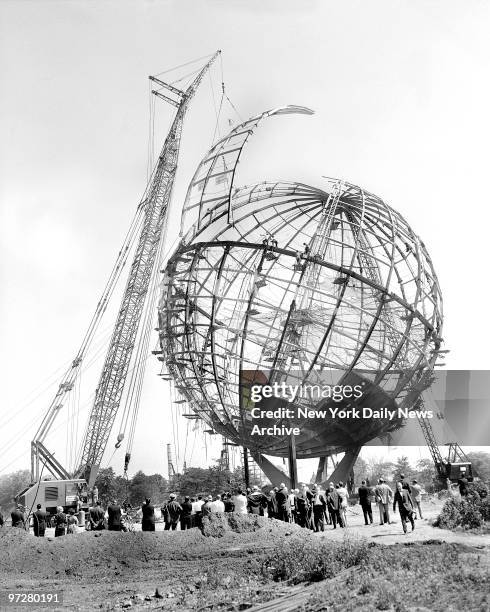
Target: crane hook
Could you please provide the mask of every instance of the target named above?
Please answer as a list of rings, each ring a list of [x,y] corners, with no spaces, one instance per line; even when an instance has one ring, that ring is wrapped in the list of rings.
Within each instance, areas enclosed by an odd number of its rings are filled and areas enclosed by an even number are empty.
[[[120,448],[122,441],[124,438],[124,433],[119,433],[117,437],[117,441],[115,445],[116,450],[117,449]]]

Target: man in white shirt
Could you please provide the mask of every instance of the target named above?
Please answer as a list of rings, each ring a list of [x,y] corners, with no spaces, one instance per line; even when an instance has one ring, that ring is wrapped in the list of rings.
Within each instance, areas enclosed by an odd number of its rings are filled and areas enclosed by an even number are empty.
[[[193,527],[200,527],[202,519],[202,508],[204,501],[200,494],[197,499],[192,502],[192,523],[191,523]]]
[[[235,509],[235,513],[243,514],[247,514],[247,498],[240,489],[232,498],[232,502],[234,503]]]
[[[412,480],[412,484],[411,488],[412,494],[412,499],[417,509],[420,519],[422,519],[423,518],[421,510],[421,492],[422,490],[421,486],[417,483],[417,480]]]
[[[215,512],[223,512],[224,514],[225,508],[225,507],[220,495],[217,495],[216,499],[212,504],[212,511]]]
[[[340,514],[343,522],[343,526],[347,528],[347,511],[349,494],[347,489],[342,481],[340,481],[337,486],[337,492],[341,500],[340,505]]]

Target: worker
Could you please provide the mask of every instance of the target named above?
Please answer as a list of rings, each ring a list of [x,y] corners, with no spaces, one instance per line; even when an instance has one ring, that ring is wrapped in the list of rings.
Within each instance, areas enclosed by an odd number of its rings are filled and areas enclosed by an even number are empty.
[[[63,536],[66,534],[67,518],[62,506],[56,506],[57,514],[53,517],[53,521],[55,526],[55,537]]]
[[[68,534],[72,534],[76,533],[78,521],[75,515],[75,509],[71,507],[67,516],[67,529],[66,533]]]
[[[168,514],[169,522],[165,526],[165,530],[176,530],[178,525],[180,516],[182,512],[182,508],[180,504],[176,500],[176,493],[171,493],[169,497],[169,501],[166,505]]]
[[[329,486],[326,494],[327,508],[330,515],[331,521],[335,530],[338,522],[339,527],[343,528],[344,526],[341,513],[341,498],[338,493],[338,491],[335,487],[334,483],[330,481]]]
[[[250,493],[247,497],[247,507],[249,513],[264,516],[264,509],[267,507],[268,501],[267,497],[260,490],[258,486],[254,485]]]
[[[311,500],[313,496],[311,492],[305,483],[301,483],[301,487],[296,496],[296,503],[297,521],[299,526],[306,528],[311,528]]]
[[[233,513],[235,510],[235,505],[232,499],[231,493],[227,492],[229,493],[226,493],[223,499],[224,507],[225,507],[224,511],[227,513]]]
[[[288,497],[289,514],[290,518],[290,522],[296,522],[297,517],[297,513],[296,496],[298,492],[300,491],[296,489],[292,489]]]
[[[410,521],[412,528],[412,532],[415,528],[413,513],[413,502],[409,491],[403,488],[402,482],[401,481],[397,483],[397,489],[393,501],[393,513],[395,511],[397,503],[404,533],[407,534],[407,521]]]
[[[421,491],[422,489],[415,478],[412,482],[412,488],[411,486],[412,491],[411,493],[413,502],[417,509],[420,519],[423,519],[421,508]]]
[[[458,480],[459,491],[461,496],[462,497],[466,497],[468,494],[468,482],[467,478],[463,476],[463,477]],[[448,477],[449,483],[450,481]]]
[[[197,500],[193,502],[193,520],[192,527],[201,527],[202,517],[202,507],[205,502],[203,501],[202,495],[198,495]]]
[[[271,489],[270,493],[269,491],[269,496],[267,505],[268,517],[271,518],[277,518],[278,509],[277,508],[276,491],[277,493],[278,487]]]
[[[278,513],[277,518],[285,522],[289,522],[290,513],[288,499],[288,491],[284,483],[281,483],[277,492],[275,496],[277,501]]]
[[[26,529],[26,522],[25,517],[22,506],[19,504],[17,504],[15,509],[11,513],[11,521],[12,527],[17,527],[21,528]]]
[[[99,495],[97,486],[95,484],[91,490],[92,504],[96,505],[99,500],[98,495]]]
[[[324,531],[325,521],[325,514],[327,507],[327,505],[325,497],[316,484],[312,486],[312,494],[313,496],[311,501],[313,513],[313,529],[315,532]]]
[[[239,514],[247,514],[247,497],[242,493],[244,492],[239,488],[232,498],[232,502],[234,505],[234,511]]]
[[[37,506],[36,512],[33,513],[33,520],[34,536],[39,537],[44,537],[45,535],[46,523],[47,515],[46,511],[42,510],[40,502]]]
[[[358,489],[359,501],[360,505],[362,509],[365,523],[364,525],[373,524],[372,509],[370,499],[370,489],[366,484],[366,480],[362,480],[361,485]]]
[[[408,491],[410,494],[412,493],[410,485],[404,474],[400,474],[399,481],[401,482],[402,486],[402,488],[408,490]]]
[[[113,499],[111,504],[107,507],[108,521],[108,530],[113,531],[121,531],[122,526],[121,517],[122,515],[121,508],[116,499]]]
[[[189,496],[186,496],[183,503],[181,505],[182,509],[181,522],[181,529],[184,530],[190,529],[192,526],[192,512],[193,506]]]
[[[390,524],[389,507],[390,502],[393,498],[393,492],[391,488],[384,480],[383,478],[378,478],[378,484],[375,489],[376,495],[376,500],[378,504],[379,508],[380,516],[380,525],[386,524]]]
[[[168,511],[167,502],[165,502],[161,508],[161,516],[164,522],[164,529],[169,531],[170,527],[170,519]]]
[[[213,499],[211,495],[209,495],[202,506],[202,519],[207,518],[205,517],[210,517],[213,511],[213,507],[212,505]]]
[[[151,503],[150,498],[147,498],[142,506],[142,531],[155,531],[155,516],[154,507]]]
[[[91,507],[89,511],[89,522],[92,530],[105,530],[105,514],[101,506],[101,502],[97,500],[95,507]]]
[[[339,481],[337,488],[337,492],[341,499],[340,506],[340,513],[342,518],[343,526],[347,528],[347,514],[348,500],[349,496],[348,491],[346,487],[342,481]]]
[[[218,494],[214,502],[212,502],[212,511],[215,512],[220,513],[224,513],[225,511],[225,506],[222,500],[222,496]]]

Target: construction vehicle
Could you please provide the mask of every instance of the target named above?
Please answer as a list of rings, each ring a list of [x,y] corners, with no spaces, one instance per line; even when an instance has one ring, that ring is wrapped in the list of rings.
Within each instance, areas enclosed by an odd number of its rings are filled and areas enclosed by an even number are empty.
[[[125,392],[126,423],[130,423],[130,438],[125,459],[125,471],[129,463],[134,427],[138,410],[152,320],[154,313],[156,279],[161,263],[169,206],[177,168],[183,123],[189,104],[204,76],[221,52],[213,54],[184,91],[155,77],[149,78],[157,88],[151,93],[177,108],[175,116],[156,164],[118,257],[78,352],[62,379],[57,392],[31,444],[31,473],[32,483],[17,495],[16,501],[24,506],[29,515],[39,503],[50,512],[55,512],[56,506],[87,508],[89,503],[89,491],[94,485],[113,425]],[[78,467],[73,474],[65,469],[44,444],[46,438],[77,380],[89,346],[133,245],[135,249],[128,278],[103,366],[82,444]],[[117,448],[125,437],[122,431],[117,437]],[[45,468],[49,473],[48,480],[42,478]]]
[[[423,413],[424,401],[422,397],[417,400],[418,419],[419,423],[436,469],[438,479],[445,485],[447,481],[456,482],[462,478],[466,478],[469,482],[473,481],[475,475],[471,462],[458,443],[454,442],[445,444],[448,448],[447,458],[443,458],[435,437],[433,429],[429,419],[420,413]]]

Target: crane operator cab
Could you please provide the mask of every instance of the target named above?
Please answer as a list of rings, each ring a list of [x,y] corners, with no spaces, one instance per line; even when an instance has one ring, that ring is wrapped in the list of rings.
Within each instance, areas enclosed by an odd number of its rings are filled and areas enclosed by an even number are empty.
[[[29,514],[36,508],[37,504],[41,504],[42,508],[51,515],[56,514],[56,506],[62,506],[65,512],[72,508],[77,512],[88,509],[88,489],[85,479],[74,479],[70,480],[45,480],[37,482],[23,490],[16,498],[17,503],[21,504]]]

